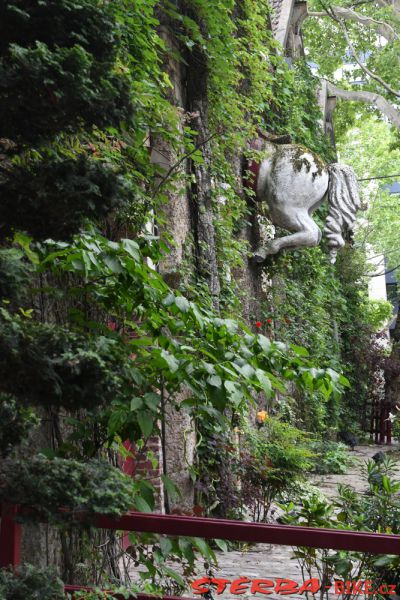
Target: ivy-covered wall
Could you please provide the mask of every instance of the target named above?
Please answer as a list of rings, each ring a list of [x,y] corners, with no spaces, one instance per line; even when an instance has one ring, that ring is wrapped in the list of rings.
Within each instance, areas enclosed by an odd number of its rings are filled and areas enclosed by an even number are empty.
[[[267,448],[276,473],[283,465],[293,474],[308,466],[309,452],[293,448],[304,441],[303,429],[335,436],[336,429],[354,421],[354,406],[361,406],[368,391],[353,386],[341,397],[348,378],[353,385],[359,372],[370,323],[366,315],[365,284],[357,275],[357,255],[350,248],[335,268],[329,264],[324,247],[283,255],[260,268],[251,259],[260,237],[257,201],[244,184],[251,143],[260,130],[286,134],[331,161],[333,152],[320,129],[315,90],[317,82],[301,61],[290,70],[271,32],[269,3],[265,0],[194,0],[39,1],[8,0],[1,7],[0,86],[0,295],[0,350],[4,361],[0,371],[0,412],[17,427],[12,440],[0,425],[0,446],[8,483],[0,488],[0,501],[22,501],[17,493],[21,480],[46,491],[46,511],[56,514],[62,488],[49,486],[48,476],[72,486],[63,500],[68,509],[120,513],[132,506],[146,512],[154,509],[155,482],[138,471],[133,478],[123,477],[117,468],[129,455],[126,439],[156,468],[157,460],[149,440],[160,437],[163,453],[160,458],[166,508],[210,515],[215,508],[223,515],[234,505],[221,502],[221,464],[209,465],[210,449],[221,443],[236,453],[244,426],[249,465],[257,449],[260,465]],[[88,540],[71,533],[65,524],[58,538],[60,572],[69,582],[102,580]],[[168,551],[157,555],[157,568],[140,554],[155,592],[177,577],[163,570]],[[263,440],[259,449],[252,429],[257,409],[268,409],[276,445]],[[195,550],[210,558],[208,546],[174,540],[169,550],[193,567]],[[95,460],[102,460],[102,493],[88,484]],[[44,535],[39,557],[27,543],[25,556],[38,563],[50,560]],[[201,488],[214,468],[215,497],[208,497]],[[117,579],[119,565],[110,559],[108,570]],[[99,545],[112,555],[115,539]],[[226,484],[229,489],[244,472],[240,469]],[[29,434],[41,418],[41,433]],[[23,451],[27,464],[17,460]]]

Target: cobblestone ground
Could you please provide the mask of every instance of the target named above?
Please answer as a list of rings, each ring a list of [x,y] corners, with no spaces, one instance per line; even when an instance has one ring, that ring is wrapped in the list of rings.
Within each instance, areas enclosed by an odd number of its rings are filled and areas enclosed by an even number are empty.
[[[252,580],[259,578],[274,580],[280,578],[293,580],[301,584],[302,578],[300,568],[296,560],[292,558],[292,547],[276,545],[258,544],[247,547],[244,551],[217,552],[218,566],[213,572],[213,577],[224,578],[232,581],[241,577],[246,577]],[[351,454],[354,460],[346,474],[315,476],[309,481],[315,485],[329,498],[334,497],[337,493],[338,484],[348,484],[352,486],[358,491],[363,492],[366,486],[365,481],[362,476],[362,465],[378,451],[390,452],[399,447],[384,447],[372,445],[356,447]],[[255,598],[264,597],[260,593],[255,596],[246,592],[239,595],[234,595],[229,592],[229,585],[222,595],[214,595],[214,600],[225,600]],[[286,596],[273,593],[265,597],[273,600],[282,600],[286,597],[295,600],[305,600],[305,595],[292,595]],[[206,575],[200,564],[198,568],[199,577]],[[341,596],[329,594],[329,600],[338,600]],[[194,598],[192,590],[189,589],[183,595]],[[400,462],[399,455],[396,451],[399,474],[400,476]],[[131,578],[136,580],[137,573],[130,571]],[[387,596],[393,600],[400,599],[395,596]]]

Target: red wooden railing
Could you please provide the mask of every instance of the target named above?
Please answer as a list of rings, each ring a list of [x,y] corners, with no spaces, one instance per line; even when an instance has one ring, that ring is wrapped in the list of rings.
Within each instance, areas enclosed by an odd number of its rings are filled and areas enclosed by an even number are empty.
[[[160,533],[175,536],[194,536],[207,539],[219,539],[296,546],[301,546],[339,550],[348,550],[376,554],[385,554],[400,555],[400,536],[396,535],[296,526],[253,523],[220,519],[130,512],[115,520],[104,516],[97,516],[92,524],[97,528],[127,531]],[[11,565],[16,567],[21,561],[20,546],[21,536],[20,525],[14,520],[20,511],[16,506],[3,505],[0,529],[0,567]],[[66,590],[71,592],[87,588],[76,586],[66,586]],[[149,600],[151,596],[139,593],[140,600]],[[173,596],[168,599],[174,600]]]

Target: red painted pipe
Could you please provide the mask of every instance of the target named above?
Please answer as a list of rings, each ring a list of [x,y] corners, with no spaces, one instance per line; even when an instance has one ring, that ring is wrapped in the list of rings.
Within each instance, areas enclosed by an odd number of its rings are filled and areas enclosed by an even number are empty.
[[[400,536],[396,535],[296,526],[253,523],[229,520],[133,512],[128,513],[117,519],[99,516],[94,519],[95,526],[99,528],[125,530],[140,532],[154,532],[176,536],[194,536],[209,539],[220,539],[260,543],[333,549],[338,550],[348,550],[378,554],[389,554],[400,555]]]
[[[0,505],[1,511],[0,536],[0,568],[11,566],[18,566],[21,562],[21,525],[14,520],[19,511],[17,505],[12,505],[4,503]]]
[[[142,600],[194,600],[193,598],[189,598],[173,596],[158,596],[149,594],[141,593],[136,593],[131,596],[129,600],[135,600],[133,599]],[[74,594],[75,592],[82,591],[93,591],[93,588],[85,586],[67,585],[66,584],[65,589],[66,593]],[[125,600],[125,596],[117,593],[113,597],[117,600]]]
[[[93,520],[93,525],[98,528],[142,532],[153,532],[177,536],[193,536],[209,539],[220,539],[284,545],[359,551],[376,554],[389,554],[400,555],[400,536],[374,533],[283,525],[276,525],[217,519],[134,512],[130,512],[117,519],[97,515]],[[20,526],[15,522],[14,517],[18,511],[16,507],[10,507],[6,505],[3,509],[0,535],[1,561],[0,566],[15,565],[20,562]]]

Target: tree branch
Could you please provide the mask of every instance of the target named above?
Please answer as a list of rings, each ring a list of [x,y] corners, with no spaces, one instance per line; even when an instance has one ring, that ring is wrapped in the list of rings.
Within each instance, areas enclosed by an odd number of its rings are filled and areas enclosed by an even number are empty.
[[[400,112],[393,107],[384,97],[377,93],[373,92],[359,90],[359,91],[344,90],[336,87],[328,81],[327,83],[327,90],[329,95],[346,100],[362,102],[370,104],[374,106],[386,116],[390,122],[400,130]]]
[[[391,273],[396,270],[400,267],[400,264],[399,264],[393,268],[390,269],[382,272],[370,275],[366,275],[371,278],[376,277],[384,276]]]
[[[368,69],[368,67],[364,64],[362,62],[358,56],[351,41],[346,28],[341,19],[337,19],[338,22],[343,32],[350,50],[353,56],[357,63],[364,72],[370,77],[382,85],[386,91],[400,98],[400,92],[398,92],[392,88],[382,79],[377,75]]]
[[[339,19],[344,19],[354,21],[364,26],[370,27],[374,29],[389,42],[400,38],[391,25],[385,22],[376,20],[370,17],[368,17],[357,12],[352,9],[338,6],[335,6],[331,8],[332,13]],[[318,17],[322,17],[331,16],[328,12],[324,11],[320,12],[309,11],[307,16]]]

